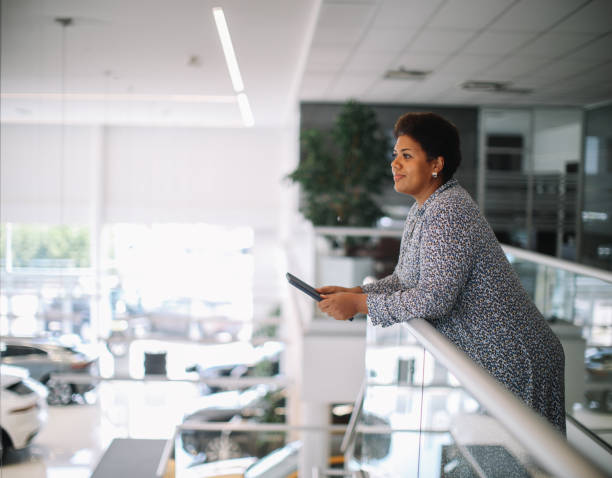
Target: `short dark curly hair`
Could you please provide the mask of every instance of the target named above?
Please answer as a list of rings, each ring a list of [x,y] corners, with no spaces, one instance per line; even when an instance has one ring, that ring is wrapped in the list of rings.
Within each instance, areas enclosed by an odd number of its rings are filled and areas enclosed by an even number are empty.
[[[429,161],[441,156],[444,158],[444,166],[441,172],[444,182],[450,180],[461,163],[460,138],[456,126],[441,116],[430,112],[411,112],[403,115],[398,119],[394,127],[394,135],[396,139],[400,136],[407,135],[419,143],[427,155]]]

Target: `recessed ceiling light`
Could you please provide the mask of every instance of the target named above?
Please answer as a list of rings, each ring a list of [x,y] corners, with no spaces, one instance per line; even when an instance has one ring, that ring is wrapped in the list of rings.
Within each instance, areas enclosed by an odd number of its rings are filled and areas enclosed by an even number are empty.
[[[526,94],[531,93],[532,89],[522,88],[516,88],[510,87],[511,83],[509,82],[483,81],[471,80],[461,84],[461,88],[462,88],[468,91],[502,93],[507,93]]]
[[[432,71],[418,70],[409,70],[401,67],[395,70],[388,70],[385,74],[385,78],[389,79],[408,80],[422,80],[426,78]]]
[[[213,7],[213,13],[218,33],[222,46],[230,76],[234,89],[237,93],[244,90],[244,85],[241,76],[240,71],[233,46],[231,38],[222,7]]]

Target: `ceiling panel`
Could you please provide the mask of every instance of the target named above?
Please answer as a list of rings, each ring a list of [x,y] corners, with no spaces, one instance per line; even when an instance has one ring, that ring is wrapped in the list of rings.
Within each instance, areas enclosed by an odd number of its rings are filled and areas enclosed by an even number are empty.
[[[365,53],[359,52],[353,55],[344,68],[343,73],[368,73],[378,75],[384,74],[384,73],[391,65],[393,55],[386,52],[372,53]]]
[[[462,53],[477,54],[492,54],[505,55],[518,47],[528,42],[534,38],[534,33],[503,32],[493,31],[485,31],[466,46]]]
[[[478,33],[474,30],[458,30],[430,28],[420,33],[410,47],[410,51],[422,53],[444,53],[449,54],[457,50],[462,45]]]
[[[563,60],[564,61],[556,61],[548,63],[539,67],[532,72],[532,76],[539,78],[549,78],[555,81],[559,81],[567,77],[578,75],[591,69],[581,62],[580,63]]]
[[[594,40],[583,47],[578,49],[565,58],[569,60],[580,61],[584,61],[586,62],[591,60],[604,61],[610,59],[612,50],[612,33],[608,33],[600,38]]]
[[[528,56],[552,59],[563,56],[585,45],[595,38],[595,34],[579,33],[546,33],[521,49],[518,53],[523,56]]]
[[[493,66],[485,70],[480,73],[480,78],[499,81],[504,81],[519,77],[527,72],[533,71],[543,64],[543,60],[539,58],[535,58],[515,56],[509,56],[504,59]]]
[[[339,98],[342,102],[342,98],[360,98],[366,93],[371,85],[376,82],[376,78],[371,76],[349,75],[342,75],[336,79],[335,83],[331,86],[328,92],[331,98]]]
[[[363,34],[364,30],[363,28],[318,28],[313,39],[312,47],[336,46],[341,45],[350,45],[351,47],[357,43]]]
[[[362,98],[365,101],[370,101],[374,102],[379,101],[384,102],[396,100],[397,96],[409,89],[411,85],[403,81],[398,80],[380,79],[366,92]]]
[[[404,28],[377,28],[369,31],[358,46],[359,50],[365,52],[377,52],[382,51],[397,52],[401,51],[414,36],[414,32]]]
[[[352,51],[352,49],[346,46],[338,46],[334,47],[328,46],[326,47],[313,47],[310,52],[309,59],[309,72],[328,72],[337,71],[340,65],[344,63],[350,55]]]
[[[585,2],[584,7],[555,27],[555,31],[566,32],[599,33],[609,32],[612,26],[612,2],[609,0],[594,0],[590,2]]]
[[[326,74],[308,73],[303,77],[301,85],[300,98],[304,100],[318,100],[325,98],[325,94],[335,78],[335,74]]]
[[[396,59],[392,66],[396,68],[402,66],[408,70],[422,70],[429,71],[434,69],[445,61],[447,57],[447,54],[419,53],[409,51]]]
[[[476,55],[460,54],[452,58],[443,65],[437,69],[437,72],[444,74],[449,74],[467,76],[474,74],[487,69],[491,65],[496,62],[498,57],[494,55]]]
[[[435,28],[478,29],[481,29],[491,22],[496,17],[512,6],[515,0],[451,0],[446,2],[442,8],[437,13],[429,25]]]
[[[414,31],[418,28],[427,23],[430,18],[441,6],[445,4],[446,0],[430,0],[426,1],[420,0],[393,0],[380,2],[372,28],[403,28],[409,32]]]
[[[373,4],[360,2],[358,3],[346,3],[324,2],[320,10],[318,28],[323,29],[363,29],[367,27],[372,17],[376,10],[376,6]]]
[[[489,27],[494,31],[516,31],[536,33],[543,31],[553,26],[562,19],[573,11],[590,2],[584,0],[523,0],[514,5]]]

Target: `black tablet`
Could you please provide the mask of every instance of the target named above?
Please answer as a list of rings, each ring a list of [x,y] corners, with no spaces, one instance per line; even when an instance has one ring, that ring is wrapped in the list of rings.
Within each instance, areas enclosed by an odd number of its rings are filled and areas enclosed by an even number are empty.
[[[311,297],[315,300],[319,301],[323,300],[319,293],[311,286],[304,282],[299,279],[293,275],[287,272],[286,277],[289,283]],[[353,316],[347,320],[351,321],[353,320]]]
[[[286,273],[286,277],[290,284],[297,288],[317,301],[321,301],[322,299],[319,293],[311,286],[302,281],[290,273]]]

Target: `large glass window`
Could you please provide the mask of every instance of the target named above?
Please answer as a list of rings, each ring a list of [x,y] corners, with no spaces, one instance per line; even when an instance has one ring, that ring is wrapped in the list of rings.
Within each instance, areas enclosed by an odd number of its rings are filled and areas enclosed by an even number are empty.
[[[90,230],[87,226],[20,224],[5,223],[1,227],[2,290],[0,296],[0,335],[37,335],[43,333],[75,333],[87,336],[91,331],[91,298],[95,295],[90,256]]]
[[[578,173],[581,154],[582,112],[575,108],[526,108],[522,109],[483,109],[482,117],[481,143],[484,149],[482,159],[482,169],[479,200],[487,218],[501,242],[573,260],[576,256],[577,229],[576,224]]]
[[[584,263],[605,269],[612,270],[612,134],[610,127],[612,120],[612,106],[608,106],[586,111],[585,138],[584,150],[585,154],[583,198],[583,207],[581,212],[582,228],[580,259]]]
[[[236,339],[247,333],[245,326],[253,317],[253,230],[245,227],[226,227],[203,224],[117,224],[108,227],[108,262],[106,268],[115,281],[110,291],[112,317],[115,321],[131,319],[131,324],[140,323],[135,319],[146,317],[145,326],[152,332],[194,339]]]

